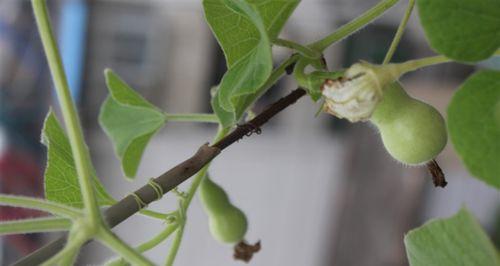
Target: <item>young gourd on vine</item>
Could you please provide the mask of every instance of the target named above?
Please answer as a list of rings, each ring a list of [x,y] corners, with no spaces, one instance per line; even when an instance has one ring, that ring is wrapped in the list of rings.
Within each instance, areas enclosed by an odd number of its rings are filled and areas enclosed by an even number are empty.
[[[231,203],[227,194],[221,186],[212,181],[208,174],[203,180],[199,188],[200,198],[209,219],[209,228],[212,235],[215,239],[223,243],[233,244],[242,241],[247,230],[247,220],[245,214],[238,208]]]
[[[208,173],[200,183],[199,192],[200,200],[209,219],[209,231],[215,239],[224,244],[234,244],[234,258],[247,262],[250,261],[254,254],[260,250],[260,241],[254,244],[248,244],[244,238],[248,228],[248,222],[245,213],[240,209],[231,203],[227,194],[223,188],[212,180]]]
[[[307,64],[297,63],[294,73],[300,85],[307,89],[313,100],[319,99],[320,95],[324,98],[323,111],[340,118],[345,118],[351,122],[370,121],[378,128],[385,148],[394,159],[406,165],[420,165],[425,164],[434,159],[444,148],[447,142],[447,134],[445,122],[440,113],[432,106],[408,95],[398,80],[403,74],[429,65],[446,62],[449,60],[441,56],[420,59],[397,64],[374,65],[363,61],[353,65],[344,72],[320,72],[316,71],[305,75],[304,70]]]

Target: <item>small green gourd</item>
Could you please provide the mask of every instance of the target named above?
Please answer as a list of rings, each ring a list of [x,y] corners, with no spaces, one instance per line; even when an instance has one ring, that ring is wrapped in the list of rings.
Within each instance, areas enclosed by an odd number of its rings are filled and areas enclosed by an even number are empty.
[[[380,132],[384,146],[393,158],[405,164],[412,165],[416,165],[425,163],[436,157],[443,149],[447,142],[447,133],[444,119],[438,111],[430,105],[409,96],[405,91],[399,82],[393,82],[384,88],[384,92],[382,100],[378,103],[370,121],[376,125]]]
[[[209,218],[209,229],[213,237],[217,240],[223,243],[236,243],[244,239],[248,226],[245,214],[238,208],[232,205],[225,191],[217,184],[210,179],[208,175],[207,175],[200,184],[200,199]]]

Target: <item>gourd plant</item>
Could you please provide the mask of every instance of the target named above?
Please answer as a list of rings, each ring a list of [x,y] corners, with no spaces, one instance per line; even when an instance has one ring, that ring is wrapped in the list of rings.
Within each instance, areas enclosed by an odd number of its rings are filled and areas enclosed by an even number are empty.
[[[97,240],[113,250],[118,256],[109,260],[108,265],[154,265],[143,254],[169,237],[174,236],[164,265],[173,265],[188,219],[186,213],[197,191],[207,213],[210,232],[222,243],[235,243],[235,257],[248,261],[260,246],[246,243],[244,238],[248,223],[244,212],[232,204],[226,192],[208,176],[210,162],[226,148],[246,135],[261,132],[260,126],[305,95],[309,95],[312,103],[320,101],[322,111],[353,122],[368,121],[376,125],[388,153],[404,164],[417,166],[428,165],[436,176],[435,185],[444,187],[446,183],[435,160],[445,145],[449,134],[456,151],[471,174],[488,185],[500,188],[500,70],[481,70],[469,77],[456,92],[448,108],[447,121],[431,106],[408,95],[400,79],[405,73],[429,66],[449,62],[472,64],[500,54],[500,0],[408,0],[407,8],[383,62],[379,64],[362,61],[344,69],[328,70],[322,55],[326,49],[364,27],[397,4],[399,0],[383,0],[361,15],[321,39],[306,45],[279,38],[279,33],[289,17],[299,4],[298,0],[202,0],[206,19],[224,52],[228,69],[212,96],[213,114],[167,114],[144,99],[111,70],[104,71],[110,95],[102,105],[99,122],[112,141],[126,178],[135,178],[143,151],[151,138],[169,121],[216,123],[220,126],[211,144],[205,144],[191,157],[120,200],[116,200],[107,193],[92,165],[75,106],[71,97],[44,0],[32,0],[35,17],[55,86],[65,127],[64,129],[53,112],[49,111],[42,132],[42,141],[48,148],[48,161],[45,173],[45,199],[0,194],[0,205],[36,209],[52,214],[47,217],[0,223],[0,235],[56,231],[67,231],[66,235],[20,260],[15,265],[69,265],[74,263],[81,247],[90,241]],[[408,233],[404,239],[410,265],[500,265],[498,253],[473,216],[465,208],[451,218],[433,221]],[[428,42],[439,55],[397,63],[390,63],[415,4]],[[135,247],[128,245],[112,232],[111,228],[136,213],[163,221],[166,226],[155,237]],[[286,73],[292,74],[299,87],[252,119],[249,113],[253,104]],[[161,198],[168,191],[178,196],[178,209],[168,213],[160,213],[147,209],[148,204]],[[273,69],[272,45],[290,48],[290,57]],[[194,174],[188,191],[181,191],[176,187]]]

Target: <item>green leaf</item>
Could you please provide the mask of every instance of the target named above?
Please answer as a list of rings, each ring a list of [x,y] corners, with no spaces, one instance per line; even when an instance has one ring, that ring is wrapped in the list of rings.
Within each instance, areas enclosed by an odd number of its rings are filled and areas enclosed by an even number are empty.
[[[469,78],[454,95],[448,109],[448,127],[451,139],[455,149],[460,156],[468,170],[475,176],[488,184],[500,189],[500,121],[499,117],[500,95],[500,72],[496,71],[480,71]]]
[[[474,62],[486,59],[492,55],[500,46],[500,0],[420,0],[417,2],[421,23],[432,48],[438,52],[452,59],[459,61]]]
[[[240,119],[246,110],[262,93],[262,87],[271,73],[272,67],[271,39],[275,38],[298,3],[298,1],[268,0],[249,1],[231,0],[204,0],[203,3],[207,21],[224,51],[228,66],[228,70],[222,79],[212,104],[214,111],[225,128],[231,126]]]
[[[203,5],[206,18],[209,25],[222,48],[226,57],[228,68],[230,68],[240,59],[245,56],[258,45],[260,38],[259,30],[250,17],[235,11],[232,4],[230,8],[226,5],[237,1],[211,0],[204,0]],[[258,12],[270,39],[272,40],[276,38],[291,14],[298,4],[300,0],[249,0],[245,2],[252,4],[256,8]]]
[[[458,265],[477,266],[496,266],[500,265],[498,254],[488,237],[472,215],[466,209],[462,209],[457,214],[450,218],[435,220],[427,223],[421,227],[411,231],[406,235],[404,241],[408,258],[411,266],[454,266]]]
[[[217,116],[219,120],[220,123],[224,128],[232,126],[235,120],[235,114],[230,112],[225,111],[220,105],[219,102],[219,95],[218,93],[213,97],[212,98],[211,103],[213,111]]]
[[[218,91],[221,107],[230,112],[235,112],[242,96],[253,94],[263,85],[269,76],[272,70],[272,57],[270,47],[266,42],[261,42],[262,45],[257,46],[249,55],[241,60],[232,68],[228,70],[222,79]]]
[[[286,22],[297,6],[301,0],[249,0],[249,2],[255,5],[263,21],[267,31],[270,39],[273,40],[278,36]]]
[[[122,169],[126,177],[131,178],[135,176],[143,153],[145,148],[152,136],[162,128],[166,122],[166,118],[163,112],[147,101],[132,89],[114,73],[110,70],[106,70],[105,73],[107,85],[111,95],[106,99],[101,108],[99,119],[101,126],[112,141],[117,155],[121,161]]]
[[[234,114],[240,102],[240,97],[255,93],[262,84],[266,81],[272,70],[272,61],[271,44],[268,38],[265,26],[261,18],[252,5],[244,1],[234,0],[226,0],[222,2],[226,5],[227,10],[235,14],[242,19],[247,19],[251,23],[249,27],[257,29],[257,34],[252,37],[258,41],[254,46],[234,64],[229,66],[228,70],[222,79],[218,89],[219,105],[226,111]]]
[[[45,172],[45,196],[47,200],[65,204],[74,207],[82,207],[83,205],[79,183],[70,144],[68,139],[64,131],[52,110],[50,110],[47,115],[42,132],[42,143],[48,148],[47,165]],[[97,178],[94,173],[92,177],[93,182],[97,195],[99,205],[112,205],[115,201],[107,192],[104,187]]]

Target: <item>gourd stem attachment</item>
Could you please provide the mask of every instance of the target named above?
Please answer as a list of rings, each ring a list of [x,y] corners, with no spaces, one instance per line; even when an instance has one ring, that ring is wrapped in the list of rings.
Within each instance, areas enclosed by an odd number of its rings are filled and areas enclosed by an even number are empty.
[[[395,64],[398,68],[401,75],[410,72],[426,67],[439,64],[446,63],[454,61],[453,60],[441,55],[437,55],[439,56],[435,56],[418,59],[412,60],[407,61],[403,63]]]

